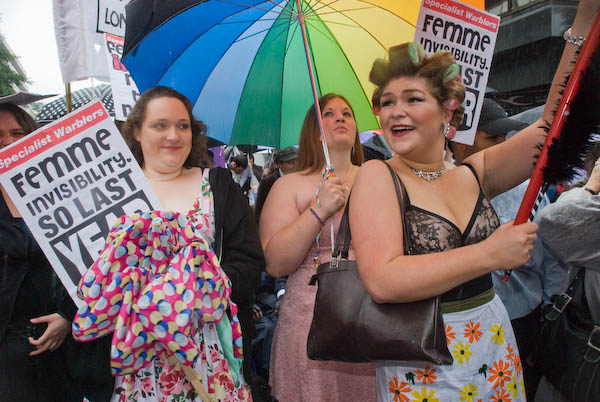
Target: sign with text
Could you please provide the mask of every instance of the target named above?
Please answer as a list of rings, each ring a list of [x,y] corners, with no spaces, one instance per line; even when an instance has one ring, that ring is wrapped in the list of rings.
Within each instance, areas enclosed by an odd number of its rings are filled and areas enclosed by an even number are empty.
[[[124,41],[123,37],[109,34],[105,34],[105,40],[107,55],[108,68],[110,79],[116,120],[125,121],[135,104],[140,95],[136,85],[124,64],[121,62],[123,51]]]
[[[96,31],[99,33],[107,33],[119,36],[125,36],[126,16],[125,7],[129,2],[129,0],[98,0],[97,10],[98,10]]]
[[[104,239],[119,216],[140,211],[160,209],[160,203],[122,137],[100,102],[96,101],[36,131],[0,151],[0,183],[16,206],[33,235],[76,304],[80,302],[76,295],[76,288],[82,275],[98,256],[104,245]]]
[[[500,18],[457,1],[447,0],[423,0],[416,25],[415,41],[422,44],[426,53],[430,55],[440,50],[449,51],[454,57],[461,70],[461,76],[466,89],[464,106],[465,110],[462,123],[464,130],[458,131],[454,141],[470,145],[473,144],[489,74],[498,30],[500,22]]]

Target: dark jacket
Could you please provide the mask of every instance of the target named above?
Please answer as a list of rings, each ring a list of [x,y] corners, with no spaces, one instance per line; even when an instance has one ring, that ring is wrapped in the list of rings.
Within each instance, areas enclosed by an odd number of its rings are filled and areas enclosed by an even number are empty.
[[[281,176],[279,170],[280,169],[276,169],[260,181],[259,186],[257,190],[257,195],[255,207],[255,218],[258,225],[260,220],[260,216],[268,195],[272,187],[277,179]]]
[[[252,387],[254,382],[251,360],[251,342],[256,333],[252,312],[256,290],[259,284],[261,272],[265,269],[265,262],[255,221],[246,196],[243,195],[241,189],[233,180],[230,172],[223,168],[212,168],[209,173],[209,181],[214,200],[215,226],[215,243],[213,247],[215,252],[219,258],[221,266],[232,282],[232,291],[231,298],[238,307],[238,316],[242,330],[244,356],[243,369],[245,379]]]
[[[265,262],[252,212],[238,185],[234,182],[229,171],[223,168],[214,168],[209,171],[209,181],[214,198],[215,220],[215,238],[214,251],[220,258],[221,266],[232,282],[232,300],[239,306],[251,306],[254,302],[254,295],[260,281],[260,275],[265,267]]]
[[[0,195],[0,341],[4,337],[8,324],[29,324],[29,319],[57,312],[68,320],[72,320],[77,309],[58,279],[42,251],[24,222],[22,218],[13,218],[3,198]]]

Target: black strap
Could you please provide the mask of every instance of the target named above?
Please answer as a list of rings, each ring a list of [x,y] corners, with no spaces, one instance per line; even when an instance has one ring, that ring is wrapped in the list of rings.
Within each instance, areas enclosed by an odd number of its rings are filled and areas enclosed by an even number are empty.
[[[349,225],[349,209],[351,194],[350,194],[343,213],[336,237],[335,245],[332,254],[332,259],[337,257],[341,254],[341,258],[346,259],[348,258],[348,252],[351,241],[351,233]],[[404,254],[410,254],[410,246],[408,242],[408,230],[405,216],[406,194],[401,187],[401,183],[397,174],[387,162],[383,162],[389,170],[393,180],[397,197],[402,219]]]
[[[574,294],[581,288],[583,284],[583,279],[585,272],[584,267],[579,267],[573,279],[564,293],[559,294],[555,296],[553,304],[545,315],[546,320],[553,321],[559,318],[559,317],[563,312],[574,297],[578,297]],[[582,298],[581,303],[585,302],[585,297],[583,293],[581,293]]]

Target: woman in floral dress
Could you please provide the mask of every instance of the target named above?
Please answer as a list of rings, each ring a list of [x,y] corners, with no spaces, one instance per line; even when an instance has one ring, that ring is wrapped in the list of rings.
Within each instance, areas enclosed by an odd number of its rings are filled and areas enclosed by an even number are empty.
[[[251,211],[228,171],[222,168],[202,169],[206,149],[205,126],[192,117],[190,101],[169,87],[154,87],[141,96],[123,128],[123,134],[162,204],[163,211],[144,212],[119,218],[107,238],[105,251],[82,278],[79,291],[86,304],[79,310],[73,327],[75,337],[83,341],[107,334],[112,334],[111,367],[116,380],[112,401],[250,401],[251,395],[242,373],[242,340],[236,305],[231,299],[253,288],[264,265],[264,261]]]
[[[507,313],[492,287],[490,271],[515,268],[526,262],[536,236],[537,225],[532,222],[514,226],[512,222],[501,226],[488,200],[522,182],[531,175],[539,146],[545,138],[544,121],[552,121],[552,112],[560,97],[561,84],[573,66],[578,45],[568,42],[549,93],[542,119],[502,143],[470,156],[463,165],[456,166],[444,161],[445,141],[452,137],[463,116],[464,86],[460,77],[460,70],[449,52],[440,52],[426,58],[421,45],[411,43],[390,48],[388,59],[375,61],[369,78],[377,86],[375,104],[386,139],[396,155],[388,162],[400,179],[408,200],[405,215],[401,217],[391,174],[381,161],[371,161],[362,166],[355,180],[350,208],[350,220],[354,248],[361,277],[367,290],[375,301],[381,303],[410,302],[440,295],[448,347],[454,359],[453,364],[446,366],[414,361],[380,362],[377,369],[377,401],[410,402],[508,402],[525,401],[520,357]],[[571,31],[573,35],[584,36],[589,30],[600,5],[599,0],[581,0]],[[407,223],[410,255],[403,255],[402,219]]]

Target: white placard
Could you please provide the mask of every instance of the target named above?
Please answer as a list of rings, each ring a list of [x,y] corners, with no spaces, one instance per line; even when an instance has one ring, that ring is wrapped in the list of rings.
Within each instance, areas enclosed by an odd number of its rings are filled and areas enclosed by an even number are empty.
[[[159,199],[152,190],[141,169],[100,101],[96,101],[28,135],[0,151],[0,183],[16,206],[33,235],[75,303],[81,303],[75,294],[77,285],[81,276],[98,256],[104,245],[104,240],[113,224],[120,216],[144,210],[157,210],[161,208]]]
[[[113,98],[115,115],[116,120],[125,121],[140,96],[138,89],[130,74],[122,61],[124,41],[123,37],[109,34],[105,34],[105,42],[107,53],[107,60]]]
[[[458,131],[454,141],[470,145],[473,144],[487,83],[500,21],[499,17],[457,1],[447,0],[423,0],[416,25],[415,41],[422,44],[426,53],[430,55],[440,50],[450,51],[461,68],[461,77],[466,88],[465,107],[463,123],[468,129],[462,131]]]
[[[97,10],[98,8],[97,25],[96,30],[100,33],[108,33],[110,34],[125,37],[126,18],[125,7],[129,2],[129,0],[98,0]]]

